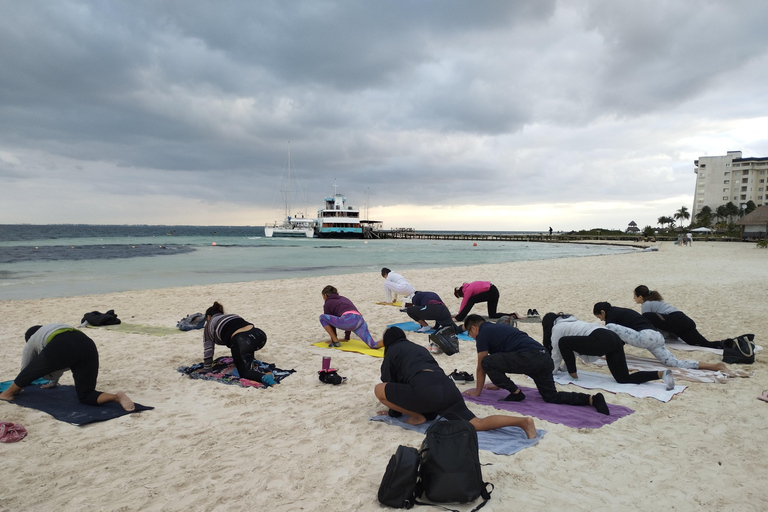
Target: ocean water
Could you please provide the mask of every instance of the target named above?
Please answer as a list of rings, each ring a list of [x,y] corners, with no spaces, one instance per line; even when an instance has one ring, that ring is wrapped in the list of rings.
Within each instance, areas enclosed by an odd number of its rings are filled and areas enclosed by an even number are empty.
[[[630,252],[636,250],[628,247],[582,244],[517,242],[469,241],[384,240],[281,239],[265,238],[261,227],[163,226],[20,225],[0,225],[0,300],[30,299],[94,294],[143,289],[369,272],[377,272],[384,266],[400,271],[422,268],[433,268]]]

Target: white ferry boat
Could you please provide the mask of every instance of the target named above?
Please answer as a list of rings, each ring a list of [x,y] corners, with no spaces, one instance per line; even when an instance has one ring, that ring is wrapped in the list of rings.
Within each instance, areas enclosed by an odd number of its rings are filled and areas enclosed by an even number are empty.
[[[317,218],[317,222],[315,230],[318,237],[325,238],[363,238],[363,231],[360,220],[360,212],[358,208],[354,208],[350,206],[346,206],[346,198],[341,194],[336,191],[337,186],[334,182],[334,196],[326,197],[324,206],[318,210]]]

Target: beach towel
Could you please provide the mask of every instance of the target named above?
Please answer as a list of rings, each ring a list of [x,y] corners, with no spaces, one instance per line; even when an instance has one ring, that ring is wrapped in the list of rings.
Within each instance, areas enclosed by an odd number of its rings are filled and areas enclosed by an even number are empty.
[[[621,418],[635,411],[623,406],[608,404],[611,415],[603,415],[590,406],[574,406],[562,404],[556,404],[544,402],[537,389],[518,386],[526,395],[525,401],[517,402],[498,401],[508,396],[509,392],[505,390],[484,390],[480,397],[464,396],[465,400],[484,405],[489,405],[495,408],[519,413],[527,416],[531,416],[554,423],[559,423],[574,428],[589,428],[596,429],[612,423]]]
[[[186,331],[200,329],[204,328],[206,321],[206,316],[202,313],[195,313],[187,316],[178,321],[176,326],[179,330]]]
[[[673,367],[667,367],[661,364],[657,359],[626,354],[627,367],[631,370],[655,371],[671,369],[676,380],[684,380],[694,382],[712,383],[716,382],[721,383],[725,383],[730,376],[718,371],[698,369],[689,369]],[[732,368],[733,377],[749,377],[754,373]],[[599,358],[594,364],[607,367],[607,364],[604,358]]]
[[[546,430],[537,429],[537,437],[533,439],[528,439],[526,434],[522,429],[515,427],[503,427],[503,428],[487,431],[477,431],[479,449],[502,455],[510,455],[529,447],[536,445],[542,437],[546,434]],[[384,415],[379,415],[370,418],[371,421],[377,421],[425,434],[427,430],[436,420],[428,421],[420,425],[411,425],[407,423],[399,418],[395,418]]]
[[[261,383],[240,377],[232,358],[224,356],[214,360],[212,364],[212,372],[203,372],[204,363],[198,363],[187,367],[183,366],[179,367],[177,371],[188,376],[193,379],[210,380],[232,385],[237,385],[244,387],[264,388],[269,387]],[[278,383],[291,374],[296,370],[285,370],[277,368],[275,364],[266,363],[258,360],[254,360],[252,368],[262,373],[272,372],[274,380]]]
[[[0,392],[4,391],[10,387],[10,384],[14,381],[3,381],[5,382],[0,382]],[[40,385],[48,383],[48,380],[44,379],[37,379],[31,383],[34,385]]]
[[[347,341],[340,340],[340,347],[328,347],[329,341],[325,341],[311,344],[314,346],[322,348],[330,348],[347,352],[355,352],[380,358],[384,358],[384,348],[374,349],[371,348],[361,340],[353,339]]]
[[[613,393],[624,393],[639,398],[654,398],[663,402],[669,402],[675,394],[682,393],[686,388],[686,386],[676,385],[673,390],[666,391],[666,386],[662,381],[654,382],[646,382],[641,384],[619,383],[610,375],[579,370],[578,375],[578,379],[573,379],[567,372],[559,372],[553,376],[556,383],[563,385],[571,384],[586,389],[601,389]]]
[[[670,349],[685,351],[699,351],[717,354],[722,356],[723,350],[721,349],[692,345],[667,337],[666,340],[666,347]],[[762,352],[763,348],[762,346],[756,345],[754,350],[755,354]]]
[[[9,422],[0,422],[0,442],[5,443],[10,443],[19,441],[27,436],[27,431],[22,425]]]
[[[414,332],[421,327],[418,323],[411,321],[412,322],[407,322],[392,324],[387,325],[387,327],[397,327],[407,332]],[[469,341],[475,341],[464,332],[457,335],[460,340]],[[433,329],[423,333],[428,335],[437,332]]]
[[[80,426],[92,423],[106,421],[126,415],[154,409],[135,402],[135,410],[130,412],[125,411],[118,402],[110,402],[97,406],[86,405],[79,402],[74,386],[62,385],[52,388],[44,389],[36,385],[32,385],[24,388],[23,392],[19,393],[11,403],[27,408],[38,410],[46,413],[58,420],[75,425]]]
[[[122,323],[117,325],[98,326],[86,325],[85,327],[97,329],[105,329],[107,330],[133,334],[143,334],[155,336],[164,336],[174,334],[179,334],[179,329],[170,327],[141,324],[132,324]]]

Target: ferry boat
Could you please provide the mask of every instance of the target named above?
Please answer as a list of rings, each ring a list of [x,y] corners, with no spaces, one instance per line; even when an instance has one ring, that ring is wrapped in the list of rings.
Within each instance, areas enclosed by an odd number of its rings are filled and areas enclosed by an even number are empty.
[[[281,191],[283,195],[285,217],[283,222],[279,224],[276,222],[264,226],[265,237],[291,237],[314,238],[316,221],[315,219],[304,218],[304,214],[292,216],[290,214],[290,198],[293,191],[291,190],[292,169],[290,145],[285,168],[283,176],[284,186]]]
[[[325,238],[363,238],[363,231],[360,219],[360,210],[351,206],[346,206],[346,198],[341,194],[337,192],[337,186],[334,182],[334,196],[326,197],[324,206],[318,210],[317,219],[315,230],[318,237]]]

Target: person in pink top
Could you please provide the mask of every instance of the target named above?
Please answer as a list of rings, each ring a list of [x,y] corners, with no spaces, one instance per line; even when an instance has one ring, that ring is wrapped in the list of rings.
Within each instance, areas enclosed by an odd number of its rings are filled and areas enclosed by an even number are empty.
[[[476,281],[469,283],[463,283],[461,286],[454,289],[454,296],[462,299],[460,310],[455,316],[456,321],[463,321],[476,303],[487,302],[488,314],[489,318],[499,318],[509,314],[496,312],[500,295],[498,290],[492,283],[485,281]]]

